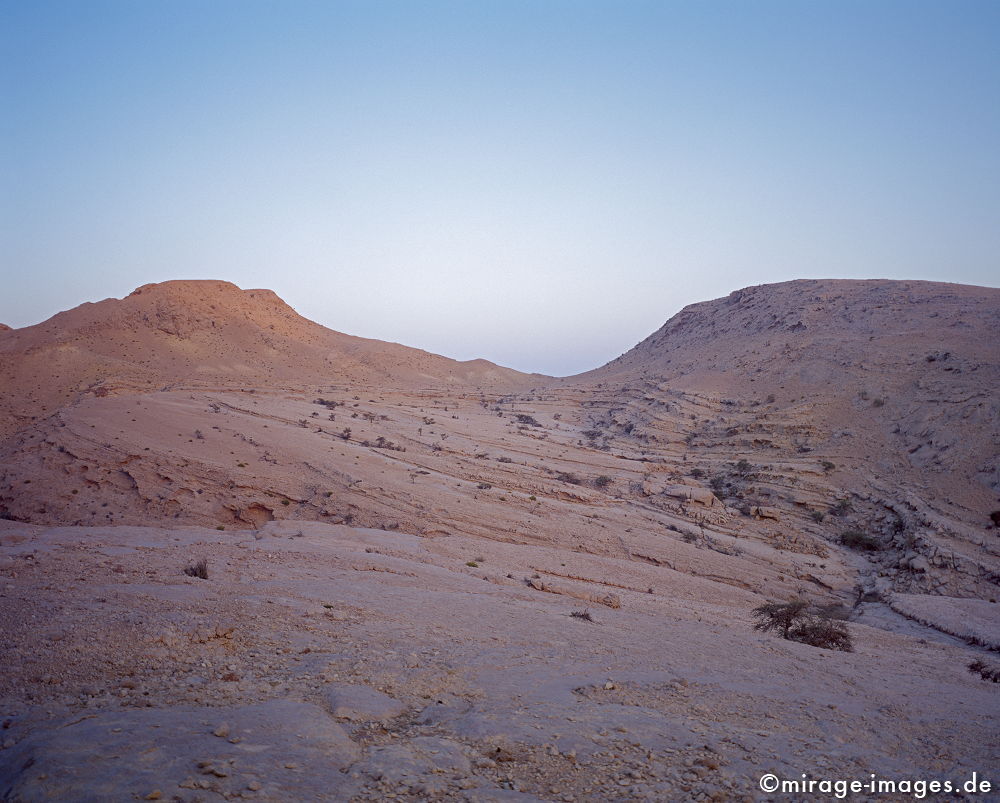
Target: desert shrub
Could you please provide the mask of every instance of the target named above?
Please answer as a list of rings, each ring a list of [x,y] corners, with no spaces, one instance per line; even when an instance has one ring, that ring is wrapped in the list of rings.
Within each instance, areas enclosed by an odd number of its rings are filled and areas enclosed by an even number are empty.
[[[700,478],[704,476],[704,471],[699,468],[693,468],[688,474],[693,478]]]
[[[184,568],[184,573],[189,576],[204,579],[208,579],[208,568],[206,559],[202,559]]]
[[[884,406],[885,402],[884,398],[876,398],[872,404],[873,407],[878,408]]]
[[[864,551],[877,551],[881,548],[881,544],[871,536],[858,530],[847,530],[840,535],[840,542],[849,548]]]
[[[822,467],[825,472],[829,472],[836,468],[835,464],[828,460],[824,460],[820,462]]]
[[[477,485],[477,489],[482,490],[488,490],[492,488],[492,485],[488,483],[482,482]]]
[[[479,564],[475,561],[466,561],[466,566],[474,568],[478,568]]]
[[[581,611],[572,611],[570,614],[571,617],[577,618],[586,621],[591,622],[595,621],[594,620],[588,609]]]
[[[595,486],[602,489],[607,487],[612,484],[613,480],[610,476],[605,475],[601,475],[594,479]]]
[[[810,516],[815,522],[819,523],[823,522],[825,518],[825,514],[821,511],[811,511]]]
[[[977,659],[968,664],[968,669],[970,673],[977,674],[984,680],[996,683],[1000,683],[1000,668],[991,667],[981,660]]]
[[[556,478],[560,481],[576,485],[582,484],[580,478],[576,475],[570,472],[560,472]]]
[[[511,463],[513,462],[511,458],[506,456],[502,456],[498,458],[497,457],[497,462],[504,463]]]
[[[793,628],[790,639],[821,648],[849,652],[853,652],[853,643],[846,625],[842,620],[827,619],[822,617],[812,617]]]
[[[831,506],[829,511],[833,516],[843,517],[850,511],[852,506],[850,501],[847,497],[840,499]]]
[[[536,427],[540,427],[541,425],[533,416],[524,414],[517,414],[516,417],[517,422],[520,424]]]
[[[726,486],[726,479],[721,475],[715,475],[709,480],[709,485],[714,492],[719,493],[723,492]]]
[[[745,459],[741,459],[735,464],[736,471],[742,475],[746,475],[752,472],[752,465]]]
[[[845,651],[849,652],[853,651],[853,642],[839,607],[815,606],[802,599],[794,599],[786,603],[767,603],[753,609],[754,629],[763,632],[776,632],[784,639],[796,641],[820,648]]]

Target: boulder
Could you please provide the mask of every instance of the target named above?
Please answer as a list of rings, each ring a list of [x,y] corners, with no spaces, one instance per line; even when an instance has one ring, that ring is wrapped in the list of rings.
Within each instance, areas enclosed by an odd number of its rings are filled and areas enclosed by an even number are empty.
[[[403,713],[406,707],[399,701],[367,686],[343,684],[328,687],[327,698],[330,710],[334,717],[356,722],[371,721],[384,723]]]
[[[668,484],[660,487],[659,492],[669,497],[689,502],[693,502],[706,507],[713,507],[721,503],[713,493],[709,489],[698,486],[692,486],[680,484]]]

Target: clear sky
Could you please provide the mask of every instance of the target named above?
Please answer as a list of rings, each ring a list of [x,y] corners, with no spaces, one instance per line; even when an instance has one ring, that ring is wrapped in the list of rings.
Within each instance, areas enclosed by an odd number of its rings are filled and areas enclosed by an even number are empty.
[[[142,283],[178,278],[219,278],[274,290],[305,316],[342,332],[390,340],[463,359],[481,356],[518,369],[563,375],[594,368],[633,346],[687,303],[717,297],[743,286],[806,277],[933,279],[994,286],[1000,283],[1000,1],[853,0],[633,2],[629,0],[463,0],[455,2],[188,0],[0,0],[0,321],[22,327],[87,300],[123,296]]]

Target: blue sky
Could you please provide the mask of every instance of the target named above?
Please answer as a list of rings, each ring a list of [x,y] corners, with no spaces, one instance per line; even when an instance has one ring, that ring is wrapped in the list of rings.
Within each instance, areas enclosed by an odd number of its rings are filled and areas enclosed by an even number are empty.
[[[87,300],[123,296],[142,283],[177,278],[222,278],[246,287],[271,287],[302,314],[340,331],[404,343],[458,358],[484,357],[516,368],[562,375],[594,368],[631,347],[687,303],[721,296],[738,287],[804,277],[929,279],[998,286],[1000,274],[1000,3],[957,0],[666,2],[560,0],[456,2],[288,2],[156,0],[60,2],[0,0],[0,218],[1,322],[23,327]]]

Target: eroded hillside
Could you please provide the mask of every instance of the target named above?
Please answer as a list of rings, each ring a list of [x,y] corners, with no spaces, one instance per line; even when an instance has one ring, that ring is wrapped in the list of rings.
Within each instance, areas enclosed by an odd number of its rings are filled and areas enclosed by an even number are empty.
[[[243,291],[224,283],[180,283],[143,287],[124,300],[83,306],[30,329],[0,332],[6,427],[0,450],[5,646],[13,652],[3,700],[27,688],[31,703],[14,718],[18,761],[36,761],[56,778],[60,761],[93,768],[60,788],[19,770],[4,776],[24,797],[100,787],[107,763],[45,733],[83,707],[102,717],[84,740],[125,732],[140,750],[144,727],[174,727],[178,762],[128,774],[129,793],[233,796],[240,789],[274,800],[331,780],[319,757],[337,755],[332,799],[383,799],[388,792],[418,798],[655,799],[698,793],[755,794],[747,781],[758,763],[790,773],[804,760],[846,773],[868,769],[899,773],[913,762],[904,748],[933,716],[937,735],[924,745],[940,773],[996,765],[987,737],[996,708],[965,665],[1000,650],[996,608],[1000,578],[997,478],[1000,292],[915,282],[799,282],[754,288],[686,309],[636,348],[598,371],[558,380],[342,335],[304,320],[268,291]],[[858,652],[836,653],[751,632],[748,612],[762,602],[795,598],[842,606]],[[249,768],[238,744],[210,734],[239,728],[253,744],[271,738],[267,773]],[[762,724],[770,710],[796,723],[793,743]],[[295,748],[296,721],[308,721],[317,744]],[[208,579],[183,574],[196,558],[208,560]],[[882,706],[860,726],[853,722],[873,699]],[[271,736],[261,736],[261,717],[279,722]],[[220,709],[201,724],[198,707]],[[30,627],[35,608],[49,624]],[[389,767],[413,767],[408,779]]]

